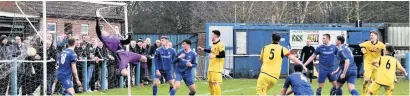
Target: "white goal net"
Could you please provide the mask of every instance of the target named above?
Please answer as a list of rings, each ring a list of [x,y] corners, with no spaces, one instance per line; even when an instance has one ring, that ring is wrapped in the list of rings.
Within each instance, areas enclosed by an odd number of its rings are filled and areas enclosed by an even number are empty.
[[[111,88],[119,88],[128,85],[130,80],[126,80],[120,81],[121,76],[116,73],[117,66],[114,61],[113,54],[105,48],[97,37],[95,29],[97,16],[95,11],[99,10],[99,14],[104,18],[101,21],[101,30],[111,33],[117,32],[126,35],[128,27],[126,15],[126,4],[119,2],[91,2],[69,1],[46,1],[44,5],[42,1],[0,1],[0,33],[1,37],[0,52],[0,95],[41,95],[45,94],[50,95],[60,94],[64,93],[61,85],[56,78],[56,74],[58,66],[57,62],[59,53],[67,47],[66,39],[70,37],[76,39],[77,44],[75,50],[78,57],[77,66],[77,72],[85,90],[79,90],[74,81],[73,85],[76,93],[87,91],[102,91]]]

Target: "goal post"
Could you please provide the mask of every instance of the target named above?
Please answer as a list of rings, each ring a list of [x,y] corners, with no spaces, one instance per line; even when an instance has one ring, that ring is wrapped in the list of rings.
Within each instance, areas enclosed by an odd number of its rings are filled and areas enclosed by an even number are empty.
[[[122,2],[81,1],[11,1],[13,5],[10,10],[0,10],[1,13],[11,13],[5,17],[0,19],[10,22],[11,27],[9,32],[7,33],[8,39],[13,44],[16,42],[13,38],[21,37],[22,43],[24,48],[33,48],[37,53],[32,56],[28,56],[28,50],[18,49],[18,51],[22,51],[20,55],[13,56],[17,51],[6,52],[7,58],[0,57],[0,82],[4,82],[0,86],[5,86],[5,88],[0,88],[0,95],[26,95],[46,95],[50,94],[50,88],[53,88],[52,93],[60,91],[56,91],[61,84],[58,84],[55,74],[58,66],[57,61],[57,55],[62,51],[59,47],[59,43],[63,42],[66,38],[71,37],[76,39],[80,42],[88,42],[90,45],[90,50],[96,51],[98,43],[93,42],[96,39],[95,30],[96,11],[100,9],[104,22],[100,25],[104,31],[111,33],[119,32],[124,36],[128,34],[127,4]],[[95,75],[88,76],[91,64],[93,64],[100,67],[94,67],[100,69],[101,73],[97,73],[99,80],[95,82],[95,86],[99,86],[98,90],[105,90],[109,88],[112,83],[123,83],[123,81],[114,80],[110,80],[107,78],[114,78],[112,74],[108,74],[113,70],[112,66],[118,66],[106,58],[100,59],[103,60],[100,65],[95,64],[96,62],[98,59],[90,58],[95,54],[88,53],[83,57],[81,52],[78,57],[86,59],[78,60],[77,66],[78,65],[84,66],[81,68],[77,67],[78,73],[83,75],[78,77],[80,78],[83,85],[83,91],[85,92],[89,90],[92,85],[89,84],[91,76],[94,79]],[[127,82],[128,88],[128,95],[131,95],[131,88],[130,77],[131,73],[129,73]],[[84,40],[83,36],[89,36],[93,39]],[[14,45],[10,45],[10,48],[15,48]],[[128,65],[128,72],[131,72],[129,67]],[[53,53],[53,57],[49,55]],[[49,70],[55,70],[52,72]]]

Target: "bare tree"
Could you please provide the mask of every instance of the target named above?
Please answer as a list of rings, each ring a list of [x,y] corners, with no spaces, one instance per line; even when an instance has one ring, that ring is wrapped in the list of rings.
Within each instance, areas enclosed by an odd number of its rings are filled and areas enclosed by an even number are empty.
[[[365,22],[382,22],[405,23],[409,22],[409,5],[408,1],[344,1],[200,1],[194,2],[190,1],[186,2],[175,1],[169,2],[129,1],[129,18],[133,31],[141,33],[155,33],[170,32],[175,33],[198,32],[203,31],[206,23],[258,23],[352,23],[356,20],[361,20]]]

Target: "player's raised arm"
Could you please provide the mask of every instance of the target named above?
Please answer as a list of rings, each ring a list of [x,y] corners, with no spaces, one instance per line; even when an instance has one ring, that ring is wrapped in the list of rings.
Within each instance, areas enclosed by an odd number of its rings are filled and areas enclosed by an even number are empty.
[[[293,55],[288,55],[287,57],[296,64],[303,64],[298,58]]]
[[[185,57],[185,54],[184,54],[182,49],[182,52],[178,52],[174,50],[173,51],[171,57],[171,61],[172,59],[171,64],[177,64],[179,61],[180,60]]]
[[[102,41],[100,42],[104,42],[101,36],[103,35],[101,29],[99,25],[100,25],[100,22],[98,18],[96,21],[96,31],[97,37]]]
[[[316,53],[314,53],[309,57],[308,61],[307,59],[306,61],[303,65],[305,66],[309,64],[309,63],[313,61],[316,56]]]
[[[408,74],[404,68],[402,67],[401,62],[400,64],[398,60],[395,62],[397,62],[396,67],[397,65],[397,69],[398,69],[404,74],[405,74],[406,77]]]
[[[178,63],[181,59],[185,57],[185,54],[181,52],[178,52],[177,55],[178,57],[174,59],[173,58],[172,64],[174,64]]]
[[[364,42],[360,44],[359,45],[361,49],[361,51],[364,55],[365,53],[366,55],[367,51],[366,45],[367,47],[366,42]]]
[[[207,49],[202,49],[204,52],[209,53],[211,52],[211,49],[209,48]]]

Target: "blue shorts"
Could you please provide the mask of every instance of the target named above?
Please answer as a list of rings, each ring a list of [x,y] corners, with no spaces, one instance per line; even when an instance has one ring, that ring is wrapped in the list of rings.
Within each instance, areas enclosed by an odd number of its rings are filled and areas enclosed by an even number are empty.
[[[192,72],[191,70],[187,71],[181,72],[176,72],[175,71],[176,75],[175,81],[179,81],[184,80],[184,81],[187,87],[188,86],[195,84],[194,83]]]
[[[167,81],[172,80],[173,80],[173,76],[171,75],[173,75],[171,70],[160,70],[160,72],[161,76],[156,76],[157,79],[160,79],[162,75],[163,77],[164,75],[164,77]]]
[[[70,88],[73,88],[73,83],[71,78],[58,77],[59,82],[61,83],[65,91]]]
[[[336,76],[332,76],[332,71],[322,70],[322,72],[319,68],[319,72],[318,75],[319,73],[318,79],[318,83],[324,83],[326,79],[327,77],[330,83],[331,82],[332,82],[336,80],[338,78]]]
[[[346,81],[351,84],[356,84],[357,75],[357,71],[355,70],[348,70],[346,73],[345,78],[341,79],[340,76],[342,71],[339,72],[338,78],[337,82],[341,84],[344,84]]]

